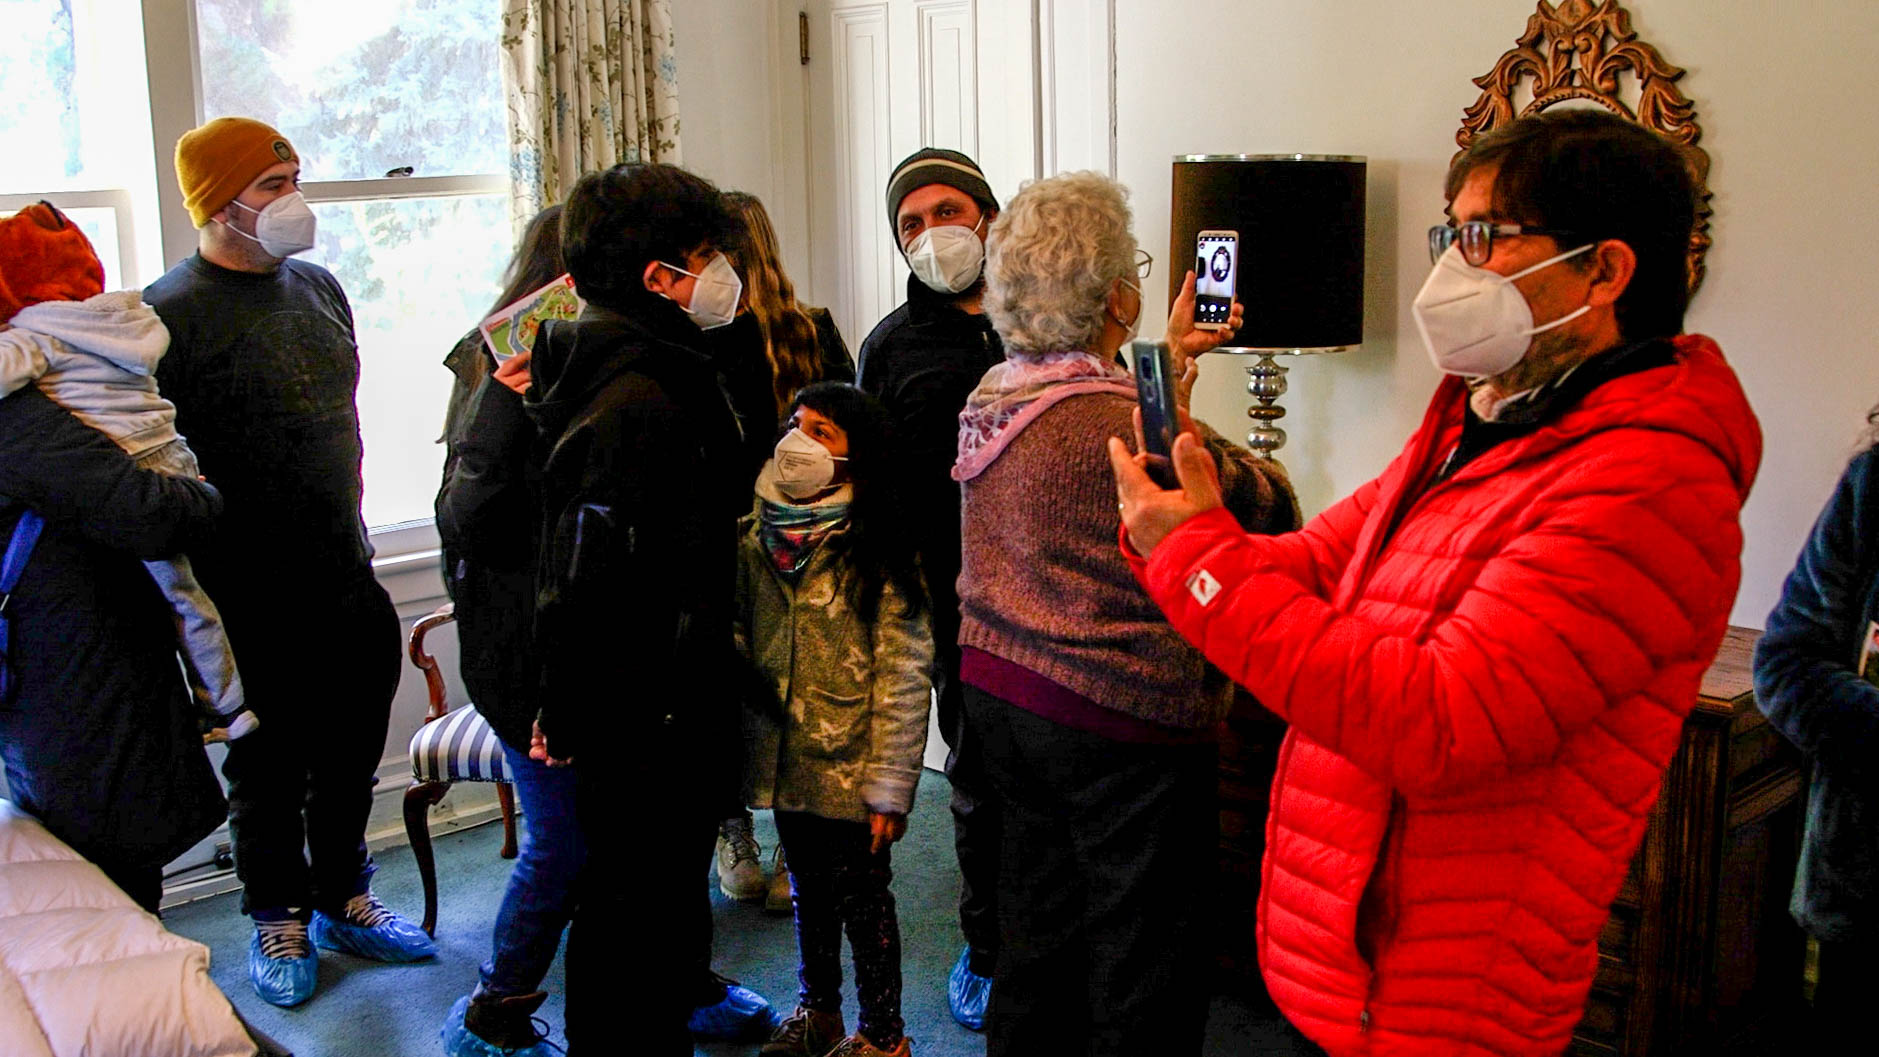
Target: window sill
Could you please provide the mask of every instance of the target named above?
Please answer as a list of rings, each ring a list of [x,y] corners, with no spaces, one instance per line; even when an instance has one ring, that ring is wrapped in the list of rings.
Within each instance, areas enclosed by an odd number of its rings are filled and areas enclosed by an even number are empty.
[[[387,590],[402,619],[427,612],[443,602],[447,596],[443,586],[440,541],[433,521],[427,519],[376,527],[370,530],[370,539],[377,553],[372,563],[376,577]]]

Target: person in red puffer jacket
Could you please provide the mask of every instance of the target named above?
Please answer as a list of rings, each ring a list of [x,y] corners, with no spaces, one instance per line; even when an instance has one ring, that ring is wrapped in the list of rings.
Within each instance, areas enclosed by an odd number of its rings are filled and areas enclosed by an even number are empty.
[[[1274,783],[1259,913],[1260,963],[1274,1001],[1293,1023],[1332,1055],[1543,1055],[1565,1050],[1598,961],[1596,943],[1726,621],[1740,576],[1739,512],[1760,462],[1760,427],[1715,342],[1681,332],[1695,196],[1680,152],[1664,139],[1614,116],[1577,109],[1525,118],[1477,140],[1448,173],[1449,223],[1429,232],[1436,265],[1413,307],[1428,352],[1445,373],[1419,430],[1381,475],[1292,535],[1249,536],[1220,508],[1208,461],[1190,436],[1176,443],[1181,489],[1158,489],[1118,440],[1110,443],[1124,509],[1124,552],[1174,628],[1291,725]]]

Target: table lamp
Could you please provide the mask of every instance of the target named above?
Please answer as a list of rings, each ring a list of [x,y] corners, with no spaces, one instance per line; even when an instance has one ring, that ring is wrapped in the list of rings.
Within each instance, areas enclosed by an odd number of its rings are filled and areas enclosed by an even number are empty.
[[[1258,358],[1248,366],[1251,428],[1246,443],[1258,456],[1271,458],[1286,441],[1286,432],[1275,423],[1286,413],[1276,402],[1287,390],[1286,372],[1273,357],[1344,351],[1362,343],[1366,167],[1363,156],[1269,154],[1265,155],[1178,155],[1174,158],[1169,262],[1171,283],[1196,259],[1196,239],[1201,231],[1224,230],[1238,232],[1237,299],[1245,306],[1244,324],[1223,352]]]

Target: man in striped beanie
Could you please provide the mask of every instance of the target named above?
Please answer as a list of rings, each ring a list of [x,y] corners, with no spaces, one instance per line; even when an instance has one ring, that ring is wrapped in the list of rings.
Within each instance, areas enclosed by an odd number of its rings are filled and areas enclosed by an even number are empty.
[[[886,207],[897,245],[910,266],[906,302],[882,320],[862,344],[857,359],[857,385],[881,400],[894,417],[907,464],[908,495],[915,504],[921,559],[931,595],[940,729],[950,750],[946,769],[952,781],[956,847],[962,870],[961,925],[966,942],[949,978],[949,1006],[956,1021],[977,1031],[982,1027],[997,950],[996,891],[1000,829],[997,808],[982,795],[968,737],[963,737],[958,638],[960,619],[955,584],[960,567],[959,488],[949,475],[957,451],[958,415],[984,373],[1004,360],[1004,346],[981,309],[985,237],[1000,207],[983,172],[973,159],[957,151],[925,147],[898,163],[887,184]]]

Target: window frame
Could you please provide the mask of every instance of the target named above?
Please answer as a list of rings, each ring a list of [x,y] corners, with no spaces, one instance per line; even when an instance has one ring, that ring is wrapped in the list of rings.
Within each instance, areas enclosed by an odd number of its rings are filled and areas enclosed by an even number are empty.
[[[205,121],[196,0],[142,0],[153,143],[172,145],[184,134]],[[299,188],[310,204],[512,194],[513,187],[506,171],[442,176],[407,176],[331,181],[303,180]],[[160,238],[165,262],[182,261],[197,251],[197,231],[182,202],[182,193],[167,149],[155,150]],[[433,518],[367,526],[378,556],[374,564],[384,569],[437,560],[439,541]]]

